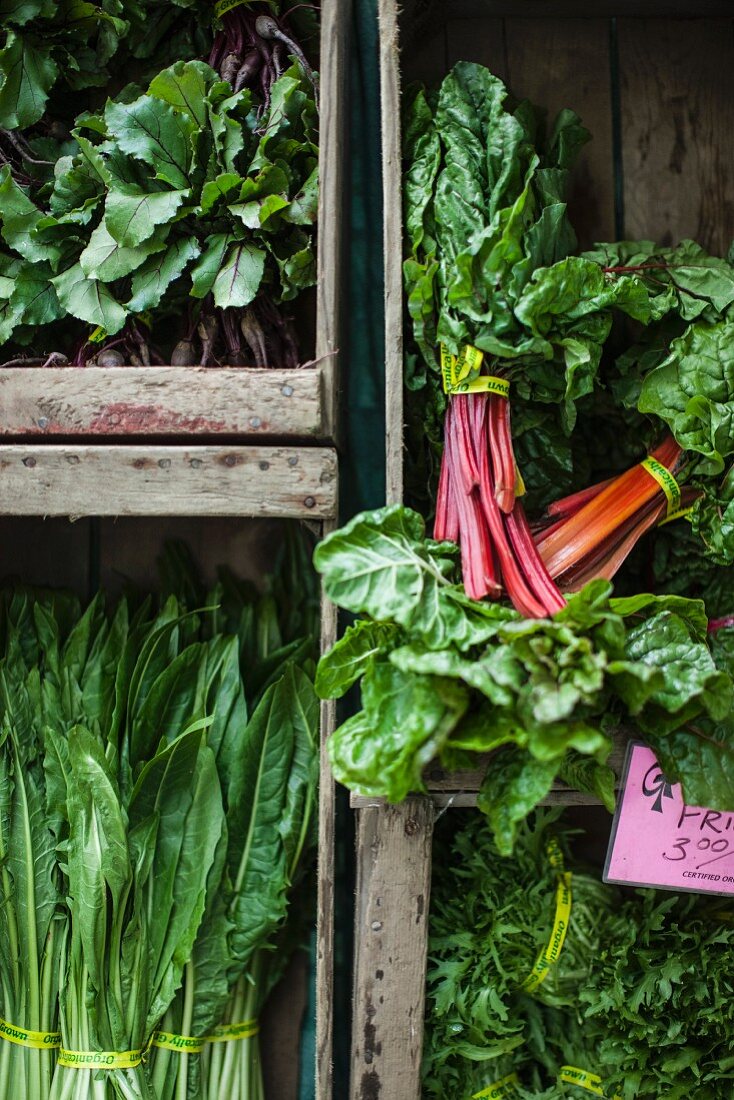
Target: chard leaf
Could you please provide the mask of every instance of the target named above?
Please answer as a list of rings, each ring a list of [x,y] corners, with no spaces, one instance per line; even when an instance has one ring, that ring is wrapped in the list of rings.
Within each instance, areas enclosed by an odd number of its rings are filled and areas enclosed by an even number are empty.
[[[708,647],[694,638],[684,621],[673,613],[665,611],[654,615],[629,632],[626,649],[628,659],[657,669],[663,674],[663,687],[652,696],[651,702],[640,718],[642,728],[651,732],[662,732],[675,729],[692,714],[699,714],[702,710],[716,718],[723,718],[728,714],[732,700],[732,683],[727,675],[717,670]]]
[[[672,779],[677,779],[682,782],[685,803],[690,806],[703,806],[714,810],[729,811],[734,804],[734,726],[729,715],[725,720],[717,723],[705,720],[696,724],[695,728],[679,729],[664,737],[653,739],[652,743],[664,773]]]
[[[404,154],[409,166],[405,178],[406,226],[414,253],[420,247],[429,228],[426,224],[429,219],[428,212],[431,205],[434,185],[441,161],[441,148],[439,135],[434,123],[433,114],[424,90],[419,87],[404,107],[406,119],[404,142]]]
[[[462,685],[450,680],[404,673],[387,663],[373,661],[365,676],[363,684],[363,711],[343,724],[329,739],[328,747],[335,778],[360,794],[383,796],[394,802],[402,801],[410,792],[423,790],[422,772],[425,766],[436,756],[468,707],[468,694]]]
[[[720,484],[705,483],[703,496],[697,501],[691,519],[692,531],[702,539],[705,545],[707,556],[719,565],[730,566],[734,563],[734,467],[730,467]]]
[[[72,316],[96,326],[101,326],[111,335],[119,331],[124,325],[127,315],[125,308],[114,298],[108,288],[102,282],[87,278],[79,263],[51,280],[63,308]]]
[[[420,636],[429,647],[439,649],[451,643],[462,649],[493,637],[502,622],[516,617],[514,613],[498,605],[481,604],[467,599],[459,587],[451,584],[449,578],[454,572],[453,552],[447,544],[426,544],[424,540],[424,522],[418,514],[397,504],[357,516],[344,527],[325,538],[315,551],[314,564],[323,575],[326,592],[338,605],[354,612],[363,613],[378,621],[393,621]]]
[[[704,602],[698,599],[693,599],[673,594],[655,595],[648,593],[640,593],[633,596],[612,598],[609,602],[610,608],[617,614],[625,618],[636,618],[642,611],[656,613],[668,611],[684,620],[693,637],[698,641],[705,642],[707,638],[708,619]]]
[[[384,624],[363,620],[347,628],[342,638],[321,658],[317,670],[315,685],[319,696],[324,699],[341,698],[346,692],[365,672],[371,659],[392,648],[399,635],[398,629],[390,624]]]
[[[610,813],[614,813],[615,805],[616,774],[608,765],[600,763],[592,757],[583,756],[572,750],[563,757],[558,774],[559,778],[573,789],[591,794],[596,795]]]
[[[512,854],[519,825],[550,791],[557,772],[558,760],[542,761],[512,746],[506,746],[492,756],[477,801],[479,809],[486,815],[499,852],[504,857]]]
[[[24,128],[31,126],[42,118],[49,92],[58,77],[58,68],[47,48],[31,36],[19,36],[12,30],[8,30],[4,47],[0,52],[0,73],[2,80],[0,87],[0,125],[7,129]]]
[[[132,312],[139,313],[158,306],[171,283],[181,276],[191,262],[200,255],[200,245],[194,237],[175,239],[164,251],[153,254],[134,272],[132,280],[132,295],[126,307]]]
[[[175,218],[182,204],[191,195],[189,190],[171,190],[151,192],[127,193],[115,189],[108,194],[105,206],[105,224],[110,234],[119,245],[133,248],[148,240],[162,227],[166,225]]]
[[[215,305],[221,308],[242,307],[249,305],[257,295],[263,277],[266,253],[249,242],[239,242],[232,245],[223,260],[214,280],[213,291]]]
[[[697,323],[689,327],[683,336],[672,341],[670,353],[666,360],[643,379],[638,408],[642,412],[655,414],[665,420],[682,448],[705,456],[714,472],[721,472],[725,458],[734,451],[734,322],[728,320],[717,323]]]

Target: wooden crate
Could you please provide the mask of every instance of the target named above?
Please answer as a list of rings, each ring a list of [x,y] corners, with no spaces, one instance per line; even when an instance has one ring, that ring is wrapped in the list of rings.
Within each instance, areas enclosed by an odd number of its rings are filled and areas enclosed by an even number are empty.
[[[154,518],[139,515],[100,519],[82,519],[0,516],[0,579],[15,577],[28,583],[67,587],[86,597],[100,585],[114,593],[131,582],[140,587],[157,584],[156,558],[168,538],[185,539],[210,584],[215,580],[217,565],[229,565],[237,574],[256,583],[268,570],[282,535],[284,520],[271,515],[254,518],[162,515]],[[322,708],[322,769],[319,796],[318,914],[317,935],[317,1078],[313,1095],[316,1100],[332,1100],[332,986],[334,795],[324,745],[334,723],[331,703]],[[308,1003],[308,967],[303,956],[297,956],[268,1004],[262,1020],[262,1038],[266,1076],[266,1100],[299,1100],[299,1038]],[[334,606],[325,601],[322,608],[322,649],[332,645],[337,632]],[[315,529],[321,534],[333,525],[333,514],[321,514]]]
[[[297,370],[277,369],[155,366],[104,368],[100,367],[8,368],[0,371],[0,438],[55,442],[60,438],[77,439],[211,437],[222,439],[293,439],[323,441],[335,436],[335,408],[336,366],[333,357],[313,366]]]
[[[403,327],[400,105],[401,84],[417,79],[436,83],[458,59],[482,62],[509,84],[514,94],[554,110],[567,105],[577,110],[594,136],[574,174],[570,211],[583,248],[598,240],[649,237],[668,245],[688,236],[723,255],[734,237],[734,149],[730,137],[734,121],[734,11],[730,0],[556,0],[426,0],[379,0],[383,128],[388,502],[400,502],[403,490]],[[400,806],[383,806],[378,800],[358,799],[358,855],[351,1100],[419,1100],[434,806],[474,805],[482,775],[476,772],[451,777],[433,772],[428,777],[430,797],[412,797]],[[592,802],[557,785],[550,800],[557,804]]]
[[[50,445],[0,444],[0,515],[85,516],[268,516],[328,520],[335,516],[337,501],[337,455],[332,448],[301,448],[266,445],[248,447],[81,444]]]
[[[320,83],[320,197],[318,227],[317,281],[315,295],[315,362],[299,370],[217,367],[205,368],[153,367],[79,368],[11,367],[0,372],[0,438],[7,440],[97,440],[101,437],[137,439],[214,438],[245,440],[273,439],[311,441],[334,440],[337,428],[338,374],[342,272],[342,215],[345,178],[343,127],[346,119],[345,90],[351,0],[321,0]]]

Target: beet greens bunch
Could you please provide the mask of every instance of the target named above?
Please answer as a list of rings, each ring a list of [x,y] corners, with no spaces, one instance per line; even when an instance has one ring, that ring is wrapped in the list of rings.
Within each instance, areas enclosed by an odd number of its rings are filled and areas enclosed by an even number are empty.
[[[66,122],[47,114],[28,120],[31,130],[0,130],[0,341],[7,346],[6,365],[60,363],[113,365],[131,364],[298,366],[301,361],[291,304],[315,279],[315,228],[318,199],[318,128],[315,75],[292,26],[270,5],[218,5],[216,34],[200,41],[191,37],[183,59],[150,74],[144,85],[128,84],[114,97]],[[131,18],[115,58],[147,49]],[[195,46],[204,46],[209,62],[188,57]],[[176,42],[178,23],[168,20],[169,37]],[[180,19],[186,8],[162,4]],[[159,33],[154,9],[152,34]]]

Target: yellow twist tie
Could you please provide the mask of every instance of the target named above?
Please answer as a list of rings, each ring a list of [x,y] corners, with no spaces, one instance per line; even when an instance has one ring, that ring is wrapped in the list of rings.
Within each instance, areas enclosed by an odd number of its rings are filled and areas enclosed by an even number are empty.
[[[171,1033],[159,1030],[154,1033],[151,1045],[161,1049],[165,1049],[180,1053],[200,1053],[207,1041],[205,1038],[199,1038]]]
[[[519,1079],[517,1073],[512,1073],[479,1092],[473,1095],[472,1100],[500,1100],[515,1093],[519,1084]]]
[[[572,906],[572,873],[563,871],[563,855],[556,841],[552,840],[549,844],[547,852],[549,864],[559,875],[556,896],[556,906],[553,926],[548,945],[540,954],[531,972],[521,985],[521,989],[531,992],[538,988],[545,980],[560,956],[569,926]]]
[[[601,1077],[588,1071],[572,1066],[562,1066],[560,1071],[559,1078],[563,1083],[575,1085],[587,1091],[600,1096],[604,1096]],[[613,1100],[621,1100],[621,1098],[616,1094]]]
[[[120,1069],[135,1068],[142,1063],[144,1050],[130,1050],[125,1052],[103,1051],[74,1051],[61,1049],[58,1058],[58,1064],[65,1068],[112,1071]]]
[[[206,1037],[206,1041],[210,1043],[217,1042],[237,1041],[253,1037],[259,1033],[259,1024],[257,1020],[248,1020],[235,1024],[221,1025],[215,1028],[211,1034]]]
[[[0,1018],[0,1038],[17,1045],[32,1049],[54,1049],[60,1047],[61,1041],[61,1035],[57,1032],[41,1032],[19,1027]]]
[[[505,379],[494,376],[479,374],[484,358],[484,353],[472,345],[465,345],[458,357],[453,355],[442,343],[440,347],[440,364],[444,391],[448,394],[491,393],[508,398],[510,391],[510,383]]]
[[[668,468],[652,457],[648,456],[641,464],[642,468],[646,470],[660,486],[666,496],[668,504],[667,511],[668,518],[681,507],[681,492],[677,480]]]
[[[692,505],[680,508],[672,512],[669,512],[663,519],[659,521],[658,526],[661,526],[679,519],[686,518],[692,514],[694,507],[695,506]]]

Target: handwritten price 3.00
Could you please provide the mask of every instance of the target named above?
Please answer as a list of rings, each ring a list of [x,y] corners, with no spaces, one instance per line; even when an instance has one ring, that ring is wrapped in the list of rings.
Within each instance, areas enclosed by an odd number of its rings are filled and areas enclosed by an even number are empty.
[[[722,876],[714,874],[701,874],[704,868],[734,855],[734,843],[729,839],[723,837],[715,839],[708,837],[701,837],[697,840],[684,836],[677,838],[669,850],[662,853],[664,859],[673,862],[678,862],[689,859],[695,861],[696,871],[684,872],[684,877],[692,877],[719,880]],[[729,876],[724,876],[724,881],[733,881]]]

